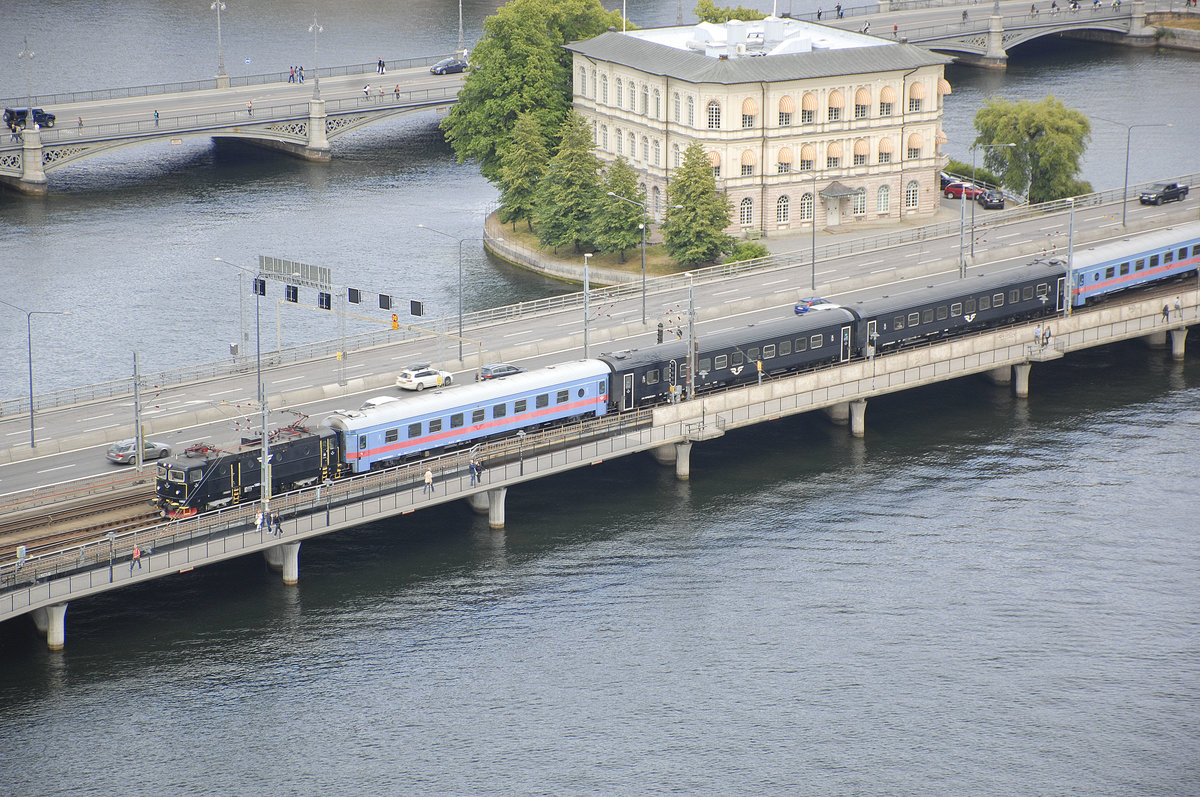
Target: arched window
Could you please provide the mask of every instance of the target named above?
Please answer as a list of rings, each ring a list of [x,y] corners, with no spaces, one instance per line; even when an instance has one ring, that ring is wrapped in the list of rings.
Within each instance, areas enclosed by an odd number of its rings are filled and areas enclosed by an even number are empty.
[[[628,140],[630,159],[637,159],[637,141],[635,133],[629,131],[628,136]]]
[[[652,195],[651,213],[655,218],[659,218],[661,215],[661,192],[659,186],[653,186]]]
[[[642,140],[643,162],[650,163],[650,145],[648,136],[643,135]]]
[[[816,151],[814,146],[810,144],[806,144],[801,147],[800,160],[800,171],[811,171],[815,166]]]
[[[893,116],[895,99],[895,90],[890,86],[886,86],[880,91],[879,114],[882,117]]]
[[[756,101],[752,98],[745,98],[742,105],[742,123],[741,125],[743,129],[752,129],[755,125],[755,121],[759,111]]]
[[[757,161],[755,153],[751,150],[747,149],[742,153],[741,160],[741,176],[752,176],[755,172],[755,168]]]
[[[621,157],[624,154],[623,137],[623,131],[619,128],[615,128],[616,150],[616,154]]]
[[[877,197],[877,212],[881,214],[886,214],[890,213],[890,186],[886,185],[879,186]]]
[[[815,115],[818,105],[817,96],[811,92],[807,92],[802,96],[801,119],[801,124],[811,124],[815,122]]]
[[[578,80],[577,91],[582,96],[586,96],[586,69],[581,66],[578,71]]]
[[[923,146],[923,137],[918,133],[913,133],[909,135],[907,142],[907,159],[913,160],[921,158],[921,153]]]
[[[677,143],[672,145],[672,161],[673,167],[678,168],[681,164],[681,150],[680,145]]]
[[[844,98],[840,91],[834,90],[829,94],[828,101],[828,113],[827,118],[829,122],[832,122],[841,120],[845,102]]]
[[[792,150],[788,147],[782,147],[777,156],[777,174],[783,174],[790,173],[792,168],[793,158]]]
[[[922,109],[922,104],[926,94],[926,89],[924,84],[920,82],[915,82],[909,86],[909,97],[908,108],[909,112],[920,112]]]
[[[789,96],[784,96],[779,101],[778,120],[779,126],[784,127],[791,125],[793,116],[795,112],[795,104],[793,99]]]
[[[608,129],[606,125],[601,125],[601,147],[603,151],[608,151],[609,144],[608,133]]]
[[[649,115],[649,89],[646,84],[642,84],[641,89],[641,111],[642,115]]]
[[[753,222],[753,200],[748,197],[741,199],[739,207],[739,223],[742,225],[751,225]]]
[[[707,108],[707,129],[721,129],[721,107],[718,101],[713,100],[708,103]]]
[[[861,216],[866,214],[866,188],[858,188],[853,196],[852,209],[854,215]]]
[[[894,149],[894,144],[892,139],[888,138],[884,138],[880,140],[878,147],[878,162],[882,164],[891,162]]]
[[[853,164],[856,166],[866,165],[868,161],[869,151],[869,145],[866,139],[859,139],[855,141],[853,151]]]
[[[599,125],[598,120],[593,120],[593,142],[595,146],[599,141]]]
[[[904,195],[904,207],[907,209],[915,209],[918,207],[919,193],[919,185],[917,181],[913,180],[906,185]]]
[[[623,105],[623,80],[619,77],[615,79],[615,106],[619,108]]]
[[[676,123],[682,123],[681,112],[681,95],[677,92],[673,92],[673,116]]]
[[[630,79],[628,94],[628,110],[631,112],[636,112],[636,90],[634,82]]]
[[[800,222],[812,222],[814,215],[814,197],[812,193],[806,193],[802,195],[800,203]]]
[[[601,93],[601,103],[607,105],[608,103],[608,79],[607,75],[601,75],[600,79]]]
[[[687,125],[690,127],[695,127],[695,98],[690,96],[687,99]]]
[[[827,146],[827,168],[839,168],[842,160],[843,150],[840,142],[830,142]]]
[[[871,98],[869,90],[864,87],[857,90],[855,95],[854,114],[854,119],[864,119],[868,117],[871,103]]]
[[[661,95],[660,90],[656,88],[653,93],[654,99],[654,113],[653,118],[657,119],[661,119]]]
[[[713,177],[719,179],[721,175],[721,160],[720,155],[714,151],[708,153],[708,158],[713,171]]]
[[[777,223],[788,223],[790,220],[790,199],[786,194],[777,198],[776,209],[776,219]]]
[[[652,163],[655,167],[659,165],[661,156],[661,146],[660,141],[656,138],[653,142],[653,154]]]

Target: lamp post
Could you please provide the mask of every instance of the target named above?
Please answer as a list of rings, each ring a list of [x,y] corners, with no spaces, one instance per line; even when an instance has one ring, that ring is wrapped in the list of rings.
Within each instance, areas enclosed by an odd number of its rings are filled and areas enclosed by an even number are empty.
[[[584,332],[583,355],[584,359],[588,359],[589,355],[589,318],[590,310],[589,299],[590,293],[589,262],[594,253],[584,253],[584,285],[583,298],[584,320]]]
[[[1128,178],[1130,152],[1131,136],[1133,128],[1158,127],[1172,127],[1172,123],[1146,123],[1142,124],[1137,124],[1125,125],[1127,129],[1127,139],[1122,200],[1122,227],[1126,227],[1126,218]]]
[[[226,77],[226,71],[223,59],[223,52],[221,30],[221,13],[226,6],[223,0],[214,0],[211,5],[211,9],[217,12],[218,61],[218,70],[217,77],[220,78]]]
[[[318,24],[315,12],[314,14],[314,22],[309,26],[308,30],[313,34],[314,52],[314,67],[313,71],[314,77],[314,85],[313,100],[320,100],[319,74],[318,51],[317,38],[319,33],[323,32],[323,27]]]
[[[35,416],[32,348],[32,338],[31,319],[34,314],[55,315],[71,315],[71,311],[56,311],[26,310],[10,303],[0,300],[0,303],[26,314],[27,318],[27,340],[30,408],[30,448],[36,448],[34,417]]]
[[[34,107],[31,83],[31,71],[32,63],[35,53],[29,48],[27,35],[24,39],[24,47],[18,54],[18,58],[23,61],[27,85],[27,93],[28,101],[25,125],[26,130],[37,130],[37,124],[34,117]]]
[[[257,378],[258,394],[261,410],[261,437],[260,496],[264,518],[268,512],[268,505],[271,494],[269,433],[269,412],[266,391],[262,376],[260,305],[260,299],[265,290],[265,279],[260,270],[251,270],[217,257],[215,261],[232,267],[252,276],[254,280],[252,284],[256,299],[255,309]]]
[[[812,203],[811,210],[812,216],[811,223],[811,255],[812,281],[811,288],[814,294],[816,286],[815,279],[816,253],[816,214],[817,192],[817,175],[814,162],[812,181]]]
[[[462,0],[459,0],[458,5],[458,15],[459,19],[458,34],[458,47],[457,51],[460,57],[465,48],[464,42],[463,25],[463,13]]]
[[[687,360],[688,366],[687,399],[691,401],[694,397],[695,385],[695,357],[696,353],[694,283],[694,275],[691,271],[686,273],[689,280],[688,338],[688,355]]]
[[[459,361],[463,361],[463,271],[462,267],[463,261],[463,253],[462,246],[464,242],[477,240],[482,241],[487,239],[476,237],[470,237],[462,238],[425,225],[421,222],[418,227],[455,240],[458,244],[458,281],[457,300]]]
[[[977,202],[973,202],[971,213],[971,225],[970,252],[971,262],[974,263],[975,251],[974,252],[975,238],[975,220],[974,207]],[[976,171],[976,153],[977,145],[973,144],[971,148],[972,156],[972,184],[977,186]],[[1004,143],[1002,144],[986,144],[978,145],[978,148],[986,149],[993,148],[1012,148],[1017,145],[1014,143]]]
[[[646,239],[649,221],[648,210],[645,204],[609,191],[606,195],[638,207],[643,211],[643,221],[641,225],[641,262],[642,302],[642,321],[644,325],[647,321],[646,298]],[[683,205],[670,205],[670,209],[681,209]]]

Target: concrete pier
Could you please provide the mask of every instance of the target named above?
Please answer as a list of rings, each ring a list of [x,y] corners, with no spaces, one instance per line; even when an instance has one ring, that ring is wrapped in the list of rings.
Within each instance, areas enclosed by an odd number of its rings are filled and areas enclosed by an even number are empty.
[[[1015,377],[1013,385],[1014,395],[1021,398],[1028,398],[1029,390],[1029,378],[1031,367],[1031,363],[1019,363],[1012,366],[1012,371]]]
[[[39,608],[30,613],[38,631],[46,636],[48,646],[50,650],[62,650],[65,645],[65,615],[69,604],[64,603]]]
[[[690,479],[690,455],[692,444],[689,440],[675,444],[676,455],[675,462],[676,478],[681,481],[686,481]]]
[[[849,413],[850,432],[853,437],[861,438],[865,436],[865,413],[867,402],[865,399],[858,399],[848,403]]]
[[[850,422],[850,407],[849,403],[843,402],[826,407],[823,410],[832,424],[840,426],[847,426]]]
[[[479,514],[487,514],[490,528],[494,530],[502,530],[505,526],[505,504],[507,487],[501,487],[470,495],[466,499],[472,510]]]
[[[676,462],[677,454],[676,448],[674,444],[667,444],[651,449],[650,452],[659,465],[671,465]]]
[[[994,384],[1000,386],[1005,386],[1011,384],[1012,380],[1012,367],[1006,365],[990,370],[986,374],[988,379]]]
[[[301,544],[297,541],[282,544],[263,550],[263,554],[269,568],[275,572],[281,572],[284,583],[288,585],[294,585],[298,583],[298,554]]]
[[[1182,361],[1185,357],[1185,344],[1187,333],[1187,327],[1170,330],[1169,334],[1172,358],[1177,361]]]

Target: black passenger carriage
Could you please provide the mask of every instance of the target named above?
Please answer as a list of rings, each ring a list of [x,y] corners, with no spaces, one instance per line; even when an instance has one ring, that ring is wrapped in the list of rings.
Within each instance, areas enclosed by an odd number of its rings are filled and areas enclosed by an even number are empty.
[[[857,303],[854,307],[860,316],[856,337],[861,349],[873,344],[876,352],[891,350],[910,344],[972,330],[1041,317],[1063,309],[1065,270],[1059,263],[1036,261],[1026,266],[994,274],[984,274]]]
[[[196,510],[259,499],[261,487],[261,438],[244,438],[240,441],[217,448],[206,448],[196,456],[179,456],[159,462],[156,489],[160,508],[172,515],[189,514]],[[346,470],[337,433],[327,428],[312,430],[299,427],[289,427],[273,432],[270,443],[272,495],[341,476]]]
[[[852,354],[853,330],[857,317],[846,308],[833,307],[702,336],[697,339],[698,352],[695,384],[696,390],[757,380],[759,360],[765,375],[787,373],[822,364],[849,360]],[[687,340],[676,340],[643,348],[602,354],[598,357],[613,370],[610,392],[610,405],[622,410],[668,401],[687,381]]]

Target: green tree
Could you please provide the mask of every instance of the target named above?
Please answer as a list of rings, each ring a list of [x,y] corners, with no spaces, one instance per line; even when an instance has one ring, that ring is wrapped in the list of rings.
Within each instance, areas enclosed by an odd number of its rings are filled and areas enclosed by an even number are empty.
[[[590,126],[578,114],[570,113],[562,125],[558,150],[551,159],[539,185],[535,217],[535,228],[542,243],[556,248],[569,243],[573,244],[576,252],[581,252],[583,243],[589,242],[593,226],[593,215],[602,195],[598,173],[601,165],[595,153]]]
[[[984,151],[983,163],[992,171],[1000,175],[1004,186],[1027,197],[1029,202],[1038,203],[1091,192],[1091,185],[1077,179],[1080,160],[1090,135],[1090,124],[1082,113],[1066,107],[1050,95],[1040,102],[1014,102],[990,98],[975,116],[975,126],[979,134],[974,144],[1000,144],[1015,143],[1016,147],[991,147]]]
[[[514,126],[511,145],[501,154],[500,184],[501,193],[498,217],[501,223],[513,222],[514,228],[517,221],[526,220],[530,231],[535,210],[538,185],[546,170],[549,154],[539,125],[533,113],[526,112],[519,115]]]
[[[639,224],[643,223],[645,217],[641,209],[632,204],[607,196],[609,192],[646,205],[645,191],[638,188],[636,172],[623,157],[619,157],[608,165],[601,188],[601,197],[594,216],[592,238],[600,251],[605,253],[620,252],[620,262],[624,264],[626,250],[639,245],[642,239]]]
[[[756,241],[738,242],[733,249],[732,254],[723,261],[725,263],[731,263],[757,259],[769,256],[769,251],[765,245]]]
[[[571,54],[561,47],[565,42],[591,38],[620,23],[619,11],[607,12],[598,0],[511,0],[484,21],[484,33],[471,54],[471,66],[456,103],[441,126],[460,162],[470,159],[477,160],[482,176],[493,182],[500,182],[502,152],[508,147],[516,120],[521,113],[532,112],[546,141],[553,149],[561,123],[571,108],[572,87]]]
[[[713,0],[699,0],[694,12],[700,21],[714,23],[723,23],[731,20],[750,21],[764,19],[767,14],[756,9],[751,9],[740,6],[720,7],[716,6]]]
[[[718,256],[733,251],[734,239],[723,232],[731,221],[731,203],[726,194],[717,192],[711,165],[698,142],[692,142],[684,152],[681,166],[675,170],[674,178],[667,190],[668,205],[681,207],[669,207],[661,229],[667,251],[675,260],[685,266],[714,261]]]

